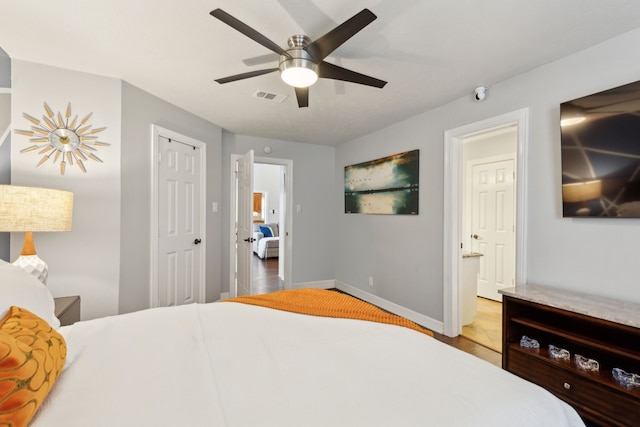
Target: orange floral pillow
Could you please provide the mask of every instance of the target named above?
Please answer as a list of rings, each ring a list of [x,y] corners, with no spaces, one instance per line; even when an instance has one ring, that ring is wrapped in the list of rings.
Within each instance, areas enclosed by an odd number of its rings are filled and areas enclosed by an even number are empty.
[[[0,322],[0,425],[11,427],[27,426],[58,378],[62,370],[67,353],[66,344],[62,336],[45,321],[27,310],[12,305],[7,314]]]

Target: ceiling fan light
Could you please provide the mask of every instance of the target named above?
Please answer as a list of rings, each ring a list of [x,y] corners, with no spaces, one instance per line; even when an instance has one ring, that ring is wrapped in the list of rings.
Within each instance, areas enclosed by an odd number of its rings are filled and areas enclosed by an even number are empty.
[[[308,60],[300,58],[294,58],[281,62],[280,67],[282,80],[288,85],[301,88],[313,85],[318,80],[317,68],[316,64]]]
[[[282,80],[287,84],[294,87],[304,88],[312,85],[318,80],[318,66],[304,49],[300,47],[295,47],[288,50],[289,56],[281,56],[279,66]],[[302,38],[302,43],[306,40]]]
[[[282,80],[287,84],[291,86],[303,88],[313,85],[317,81],[318,77],[316,73],[312,70],[307,68],[301,67],[291,67],[282,71],[281,76]]]

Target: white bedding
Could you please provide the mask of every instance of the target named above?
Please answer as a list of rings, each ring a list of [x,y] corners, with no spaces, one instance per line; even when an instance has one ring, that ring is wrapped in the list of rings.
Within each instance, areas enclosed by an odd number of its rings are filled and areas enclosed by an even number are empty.
[[[490,426],[584,426],[574,410],[544,390],[483,361],[418,332],[402,327],[355,320],[314,317],[236,303],[214,303],[155,309],[79,323],[61,329],[67,340],[69,354],[65,370],[31,424],[36,427],[167,426]]]

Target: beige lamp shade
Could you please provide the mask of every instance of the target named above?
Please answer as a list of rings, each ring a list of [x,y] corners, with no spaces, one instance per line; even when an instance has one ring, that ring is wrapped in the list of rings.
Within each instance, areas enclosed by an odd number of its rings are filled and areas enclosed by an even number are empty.
[[[0,231],[7,232],[26,232],[21,256],[13,263],[39,279],[42,283],[46,283],[48,275],[48,266],[36,253],[32,232],[49,231],[71,231],[73,200],[73,192],[33,187],[27,187],[8,185],[0,185]]]
[[[70,231],[72,221],[73,193],[66,191],[33,187],[26,187],[10,185],[0,185],[0,231],[10,232],[25,231]]]
[[[564,184],[562,187],[563,202],[568,203],[581,202],[585,202],[589,200],[601,198],[602,188],[602,180],[592,180],[592,181]]]

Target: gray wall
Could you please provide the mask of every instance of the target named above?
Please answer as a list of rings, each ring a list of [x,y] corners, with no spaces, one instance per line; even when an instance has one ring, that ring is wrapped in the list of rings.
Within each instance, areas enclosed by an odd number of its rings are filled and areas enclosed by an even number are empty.
[[[220,211],[217,215],[209,211],[207,219],[207,300],[216,300],[220,293],[228,291],[228,263],[230,156],[254,149],[260,157],[265,144],[272,147],[271,157],[293,159],[293,205],[302,205],[302,213],[293,213],[293,284],[335,279],[435,319],[443,319],[443,133],[447,130],[524,108],[529,108],[529,153],[527,161],[527,261],[528,281],[640,302],[640,267],[635,249],[640,238],[640,219],[565,219],[561,217],[559,103],[588,94],[637,80],[640,75],[640,57],[634,55],[640,42],[640,29],[597,46],[500,83],[492,84],[486,102],[474,103],[469,96],[334,148],[236,135],[224,132],[218,127],[126,83],[122,83],[121,246],[119,304],[121,313],[148,308],[149,262],[150,162],[151,124],[154,123],[208,143],[207,204],[219,201]],[[414,217],[397,216],[344,215],[343,170],[344,166],[416,148],[421,149],[420,214]],[[368,276],[374,277],[374,287],[368,287]],[[0,76],[4,67],[0,59]]]
[[[0,46],[0,88],[11,88],[11,60],[7,53]]]
[[[527,252],[528,282],[640,302],[640,265],[636,249],[640,236],[640,219],[563,219],[561,213],[561,193],[559,106],[561,102],[638,80],[640,75],[640,58],[635,53],[640,42],[640,29],[492,86],[485,102],[475,103],[469,96],[337,147],[334,193],[338,216],[334,252],[336,279],[438,320],[443,320],[443,236],[444,158],[443,135],[444,131],[524,108],[529,108],[529,153],[527,161]],[[417,148],[421,149],[420,212],[418,217],[350,215],[343,214],[343,166]],[[374,277],[374,287],[367,286],[368,275]]]
[[[293,200],[294,211],[292,215],[293,268],[292,279],[293,284],[334,279],[333,253],[335,249],[335,202],[333,181],[334,177],[335,149],[332,147],[237,135],[223,132],[223,158],[222,167],[223,177],[222,230],[223,236],[227,236],[224,246],[222,263],[224,267],[222,292],[228,292],[229,276],[228,272],[229,258],[230,184],[231,154],[244,154],[253,148],[256,156],[293,160]],[[268,155],[264,154],[263,149],[267,144],[273,151]],[[294,207],[300,203],[303,212],[297,213]]]
[[[43,100],[55,111],[63,111],[71,102],[73,115],[93,113],[88,124],[106,127],[99,138],[111,145],[98,150],[97,155],[103,162],[86,163],[86,174],[79,166],[69,164],[63,176],[58,165],[51,161],[36,168],[38,152],[21,153],[21,149],[31,145],[28,136],[13,134],[11,160],[11,182],[16,185],[39,186],[70,191],[74,194],[72,230],[64,233],[36,233],[36,246],[39,256],[49,264],[47,287],[54,296],[77,295],[82,297],[81,316],[83,320],[117,314],[119,301],[120,253],[120,225],[121,199],[120,195],[121,121],[121,81],[117,79],[25,61],[12,59],[12,125],[18,128],[31,125],[23,116],[24,112],[37,116],[44,113]],[[24,239],[23,233],[11,233],[11,258],[17,258]]]
[[[10,150],[11,142],[10,132],[4,141],[0,140],[0,184],[9,184],[11,176],[10,158],[11,154]],[[7,93],[0,93],[0,138],[10,124],[11,112],[10,106],[11,95]],[[11,62],[9,57],[4,50],[0,46],[0,88],[11,88]],[[0,259],[9,261],[10,255],[10,234],[0,232]]]
[[[135,311],[149,307],[150,232],[149,228],[151,173],[150,167],[151,145],[151,125],[154,124],[207,143],[207,176],[206,180],[207,198],[207,207],[221,200],[221,128],[135,87],[123,81],[122,88],[122,110],[121,211],[121,267],[119,302],[119,313]],[[206,263],[207,267],[206,300],[211,301],[219,299],[221,283],[221,261],[222,235],[220,231],[220,214],[207,209]]]

